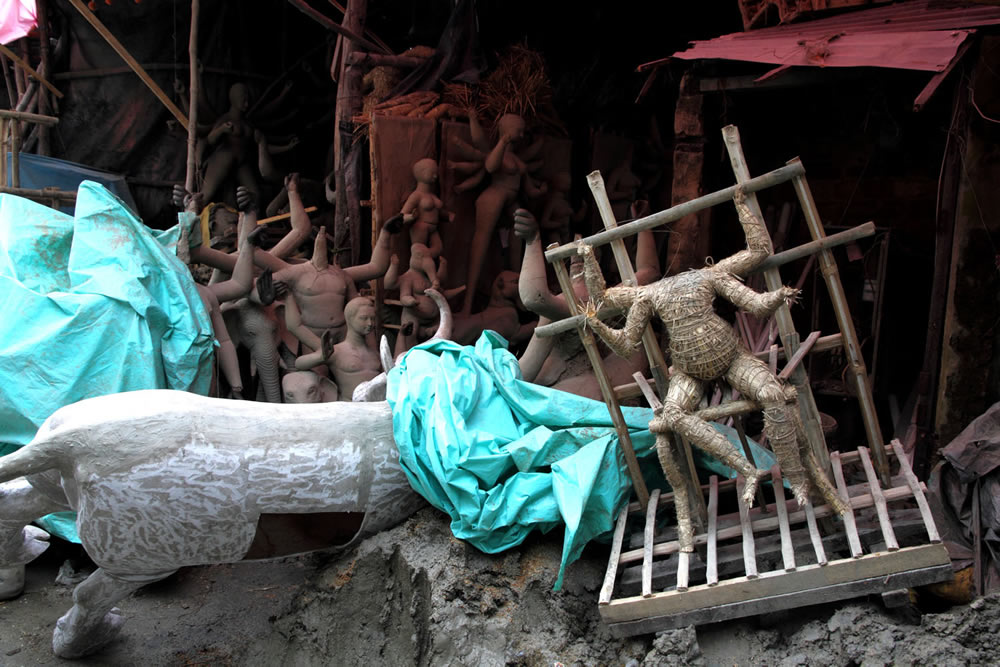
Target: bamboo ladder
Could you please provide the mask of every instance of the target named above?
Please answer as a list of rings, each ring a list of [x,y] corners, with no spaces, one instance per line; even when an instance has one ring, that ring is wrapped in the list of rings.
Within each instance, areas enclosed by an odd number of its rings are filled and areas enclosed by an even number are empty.
[[[874,455],[874,471],[886,486],[889,481],[888,459],[875,416],[872,396],[858,342],[831,251],[832,248],[874,234],[874,223],[867,223],[827,238],[804,176],[804,167],[797,158],[782,167],[755,178],[749,176],[737,128],[728,126],[722,130],[737,181],[746,194],[751,210],[760,215],[755,192],[791,181],[804,212],[813,241],[769,257],[756,271],[764,274],[769,291],[781,287],[780,265],[818,253],[823,275],[834,304],[840,332],[823,338],[815,331],[802,343],[786,304],[775,313],[787,363],[780,377],[789,380],[798,390],[800,409],[809,447],[830,472],[830,458],[820,424],[819,413],[801,361],[807,353],[843,346],[847,349],[850,368],[862,411],[869,447]],[[651,534],[658,504],[667,499],[656,492],[651,497],[644,484],[620,407],[620,400],[642,394],[655,409],[667,388],[666,361],[651,329],[647,328],[643,342],[659,397],[639,373],[635,383],[612,388],[593,333],[585,326],[586,319],[576,301],[565,261],[575,255],[580,244],[596,247],[610,244],[624,284],[635,284],[635,273],[624,247],[623,239],[719,204],[730,202],[737,186],[726,188],[619,226],[613,216],[601,176],[597,171],[587,177],[606,229],[574,243],[549,246],[544,255],[553,266],[570,312],[570,317],[535,329],[538,336],[550,336],[574,330],[579,333],[620,439],[622,449],[636,492],[639,504],[624,508],[617,521],[612,555],[600,603],[605,604],[610,600],[629,511],[643,510],[647,517],[645,532]],[[711,521],[709,508],[697,478],[689,444],[677,438],[676,443],[690,488],[688,493],[696,505],[694,514],[702,529]],[[736,401],[704,412],[703,419],[736,416],[759,408],[748,401]],[[678,589],[686,588],[687,554],[682,554],[678,568]],[[740,439],[748,456],[750,449],[740,428]],[[601,319],[620,313],[602,310],[598,315]],[[652,538],[649,534],[647,550],[651,549]],[[752,531],[748,540],[752,549]]]

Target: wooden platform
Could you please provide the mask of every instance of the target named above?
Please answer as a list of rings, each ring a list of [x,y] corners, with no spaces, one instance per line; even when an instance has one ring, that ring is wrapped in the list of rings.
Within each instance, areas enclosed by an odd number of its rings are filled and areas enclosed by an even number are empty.
[[[866,447],[850,453],[830,453],[840,497],[850,499],[851,512],[840,518],[828,505],[799,507],[782,486],[779,467],[771,469],[772,487],[780,496],[763,508],[749,509],[737,500],[743,480],[721,482],[714,476],[704,490],[708,512],[707,529],[695,536],[696,553],[680,553],[673,523],[672,495],[653,490],[645,513],[635,504],[623,510],[617,522],[607,574],[599,599],[600,614],[615,636],[626,636],[731,619],[836,600],[888,592],[951,579],[951,562],[939,536],[923,494],[924,488],[913,473],[897,441],[891,444],[900,470],[883,489]],[[721,515],[720,506],[731,510]]]

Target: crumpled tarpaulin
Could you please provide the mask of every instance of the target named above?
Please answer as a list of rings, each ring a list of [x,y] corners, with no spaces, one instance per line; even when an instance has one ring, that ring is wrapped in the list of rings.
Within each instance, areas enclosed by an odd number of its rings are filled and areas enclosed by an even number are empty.
[[[996,403],[974,420],[941,451],[944,460],[935,467],[930,477],[928,498],[935,516],[935,522],[957,570],[970,566],[974,559],[974,529],[973,500],[978,482],[982,542],[988,557],[984,559],[985,590],[993,590],[1000,587],[1000,403]]]
[[[34,29],[37,23],[36,14],[36,4],[34,0],[0,0],[0,44],[6,44],[26,36]]]
[[[29,442],[42,422],[60,407],[89,397],[141,389],[168,388],[208,395],[212,374],[215,339],[211,323],[186,266],[117,198],[100,185],[85,180],[79,187],[74,218],[15,195],[0,195],[0,455]],[[55,534],[67,536],[58,526]]]
[[[387,397],[393,410],[394,433],[403,468],[415,490],[451,517],[453,534],[490,554],[518,545],[535,529],[545,532],[565,523],[562,560],[555,588],[560,588],[565,566],[577,558],[588,541],[612,530],[616,517],[631,492],[631,483],[608,410],[603,403],[523,381],[516,358],[507,349],[507,342],[495,332],[485,331],[473,348],[444,340],[429,341],[410,350],[389,373]],[[654,460],[654,437],[647,427],[653,410],[646,408],[622,408],[637,455]],[[732,477],[728,468],[695,450],[699,466]],[[765,469],[774,463],[773,455],[753,444],[755,456]],[[724,427],[712,424],[727,434]]]

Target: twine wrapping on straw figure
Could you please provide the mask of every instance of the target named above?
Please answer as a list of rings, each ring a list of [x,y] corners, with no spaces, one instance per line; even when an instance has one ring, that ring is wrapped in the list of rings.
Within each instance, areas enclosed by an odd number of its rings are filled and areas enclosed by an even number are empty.
[[[674,432],[746,477],[743,500],[752,506],[758,482],[765,473],[755,468],[725,437],[703,420],[693,414],[708,382],[721,378],[746,397],[762,405],[765,418],[765,433],[799,504],[805,503],[813,485],[838,514],[846,509],[816,459],[809,453],[799,419],[797,400],[765,364],[749,353],[740,341],[731,325],[716,314],[711,304],[717,295],[759,318],[769,317],[784,303],[794,301],[800,291],[789,286],[760,294],[743,284],[742,279],[771,254],[771,244],[763,223],[746,205],[743,190],[738,188],[733,197],[747,241],[747,248],[708,267],[671,276],[649,285],[607,288],[591,246],[581,245],[578,252],[583,257],[586,283],[592,301],[616,307],[628,312],[624,328],[613,329],[597,318],[594,308],[587,308],[588,324],[618,355],[629,356],[640,346],[644,331],[655,314],[665,325],[674,370],[664,402],[649,425],[656,435],[658,456],[675,494],[681,551],[693,551],[693,532],[688,507],[686,482],[673,459],[671,436]]]

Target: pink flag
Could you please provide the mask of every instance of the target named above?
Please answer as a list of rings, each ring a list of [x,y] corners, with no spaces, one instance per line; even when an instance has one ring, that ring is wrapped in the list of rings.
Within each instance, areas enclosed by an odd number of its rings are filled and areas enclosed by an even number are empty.
[[[35,0],[0,0],[0,44],[6,44],[25,36],[37,25]]]

